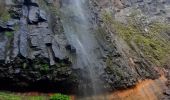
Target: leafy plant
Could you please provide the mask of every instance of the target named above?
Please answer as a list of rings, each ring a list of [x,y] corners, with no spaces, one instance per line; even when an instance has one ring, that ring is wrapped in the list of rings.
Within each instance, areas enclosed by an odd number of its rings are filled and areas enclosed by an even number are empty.
[[[59,94],[55,94],[50,97],[50,100],[71,100],[69,96],[58,93]]]

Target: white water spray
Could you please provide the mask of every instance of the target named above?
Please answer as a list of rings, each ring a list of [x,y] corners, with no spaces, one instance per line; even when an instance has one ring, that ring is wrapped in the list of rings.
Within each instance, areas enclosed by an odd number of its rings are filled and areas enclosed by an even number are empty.
[[[100,84],[101,84],[100,77],[101,73],[103,72],[102,63],[99,58],[101,56],[100,53],[100,47],[95,37],[95,36],[90,30],[91,25],[90,24],[88,19],[89,17],[88,12],[85,10],[84,5],[86,5],[86,2],[83,0],[66,0],[68,1],[63,1],[62,11],[63,15],[62,23],[63,23],[65,33],[68,40],[70,44],[76,48],[76,61],[74,66],[72,67],[79,68],[80,68],[81,72],[80,70],[81,75],[80,76],[82,79],[82,83],[80,83],[83,96],[84,95],[89,95],[89,93],[96,94],[102,91],[100,87],[101,87]]]

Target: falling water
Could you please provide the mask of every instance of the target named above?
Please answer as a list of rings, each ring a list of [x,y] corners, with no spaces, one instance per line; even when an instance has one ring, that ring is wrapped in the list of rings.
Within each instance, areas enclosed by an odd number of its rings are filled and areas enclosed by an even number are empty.
[[[68,40],[70,44],[76,48],[76,60],[74,65],[72,66],[75,68],[81,69],[80,70],[80,78],[82,79],[82,83],[81,81],[80,85],[81,95],[86,95],[93,94],[93,95],[98,93],[102,91],[101,87],[102,81],[100,80],[100,76],[103,72],[102,64],[103,64],[100,58],[101,58],[101,54],[100,47],[95,36],[91,30],[91,25],[88,20],[90,17],[88,13],[88,10],[84,10],[86,9],[86,1],[88,0],[63,0],[62,2],[62,6],[61,11],[63,16],[62,17],[62,21],[64,28],[65,33]]]

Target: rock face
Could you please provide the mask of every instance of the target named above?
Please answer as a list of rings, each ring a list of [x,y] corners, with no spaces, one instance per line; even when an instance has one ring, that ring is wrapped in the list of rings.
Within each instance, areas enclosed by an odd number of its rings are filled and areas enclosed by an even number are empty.
[[[121,18],[127,16],[132,12],[134,12],[139,9],[147,16],[148,16],[153,19],[156,17],[159,17],[160,20],[163,20],[168,21],[170,13],[169,10],[169,0],[107,0],[103,1],[99,0],[94,0],[100,7],[101,5],[103,9],[106,9],[112,11],[115,16],[116,19],[121,20],[123,19]]]
[[[16,1],[7,7],[11,16],[9,20],[5,21],[0,17],[0,61],[0,76],[2,89],[17,89],[26,88],[39,89],[50,90],[50,85],[53,90],[65,92],[67,91],[71,92],[75,92],[80,81],[77,72],[80,69],[73,69],[73,62],[76,58],[76,48],[70,44],[65,36],[60,14],[56,8],[60,8],[63,4],[60,0],[11,0],[11,2]],[[158,78],[159,75],[155,69],[154,65],[141,56],[135,53],[130,55],[130,53],[135,51],[131,49],[121,40],[117,39],[116,35],[112,32],[106,28],[104,31],[96,33],[96,37],[98,40],[100,45],[103,50],[103,56],[99,59],[102,59],[105,64],[104,65],[105,72],[101,74],[101,78],[105,83],[105,88],[110,90],[127,88],[135,85],[141,80],[148,79],[146,78],[153,79]],[[121,15],[121,11],[123,11],[132,7],[136,7],[140,9],[144,12],[149,16],[163,14],[167,20],[169,18],[168,13],[165,8],[169,4],[169,0],[112,0],[89,0],[87,5],[89,12],[92,16],[92,18],[89,18],[93,27],[91,28],[93,33],[95,33],[96,28],[101,28],[105,27],[105,26],[100,16],[103,10],[111,10],[115,16]],[[63,0],[64,3],[69,4],[69,0]],[[160,6],[155,8],[155,5]],[[74,18],[78,21],[79,23],[78,19]],[[38,86],[39,88],[35,87]]]
[[[52,15],[48,12],[40,8],[38,0],[16,0],[12,6],[9,6],[9,13],[12,19],[7,22],[2,20],[0,27],[1,40],[0,41],[0,62],[1,60],[0,67],[0,79],[4,81],[1,83],[5,86],[0,88],[6,88],[11,87],[11,89],[18,89],[15,86],[19,88],[33,89],[36,88],[36,84],[40,86],[40,87],[36,89],[42,89],[46,85],[55,85],[50,89],[57,88],[57,91],[59,91],[59,88],[64,86],[69,86],[65,89],[73,88],[76,82],[76,78],[71,67],[71,62],[68,57],[69,57],[69,51],[64,47],[68,46],[67,40],[65,39],[62,31],[58,32],[54,35],[50,26],[51,20]],[[59,24],[60,20],[56,19],[57,23],[54,24]],[[69,91],[68,89],[63,91]],[[60,28],[56,30],[61,30]]]

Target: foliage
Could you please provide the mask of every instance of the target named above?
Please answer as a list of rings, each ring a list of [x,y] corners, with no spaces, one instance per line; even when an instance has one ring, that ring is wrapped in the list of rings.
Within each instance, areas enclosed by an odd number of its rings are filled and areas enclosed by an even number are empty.
[[[51,96],[50,99],[51,100],[71,100],[69,96],[61,94],[55,94]]]

